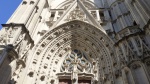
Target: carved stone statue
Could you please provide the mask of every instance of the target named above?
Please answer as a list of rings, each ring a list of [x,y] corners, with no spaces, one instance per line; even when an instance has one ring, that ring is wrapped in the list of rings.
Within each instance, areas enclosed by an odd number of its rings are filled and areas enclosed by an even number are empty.
[[[78,71],[77,67],[78,63],[78,58],[79,57],[75,56],[74,62],[72,63],[73,65],[72,78],[72,83],[74,84],[78,84]],[[76,55],[78,54],[74,54]]]

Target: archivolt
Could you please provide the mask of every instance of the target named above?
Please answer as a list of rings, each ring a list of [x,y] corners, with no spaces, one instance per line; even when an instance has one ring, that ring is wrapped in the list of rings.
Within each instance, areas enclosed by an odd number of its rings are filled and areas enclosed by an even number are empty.
[[[82,51],[87,54],[87,56],[90,60],[88,61],[93,62],[93,61],[97,62],[99,68],[102,68],[103,66],[112,66],[113,62],[112,57],[114,57],[109,55],[114,55],[115,57],[115,53],[113,50],[112,45],[113,43],[108,36],[101,31],[97,28],[87,23],[80,21],[75,20],[70,22],[69,22],[59,26],[48,32],[47,32],[39,42],[36,48],[36,52],[33,61],[35,67],[32,66],[30,70],[32,71],[43,72],[42,76],[44,75],[48,75],[48,77],[60,72],[61,63],[62,63],[65,57],[70,52],[75,49],[81,50]],[[104,63],[102,64],[103,61],[102,60],[106,61],[106,63]],[[112,71],[111,67],[108,69]],[[109,62],[108,64],[107,62],[108,60]]]

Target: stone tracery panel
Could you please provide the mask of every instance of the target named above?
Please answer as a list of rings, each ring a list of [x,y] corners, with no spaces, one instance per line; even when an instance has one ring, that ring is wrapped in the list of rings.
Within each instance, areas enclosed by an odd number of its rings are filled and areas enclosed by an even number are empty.
[[[73,66],[72,66],[75,60],[77,60],[77,62],[78,66],[77,64],[78,72],[84,72],[85,69],[87,73],[88,71],[90,74],[92,67],[92,65],[89,61],[84,53],[76,49],[74,50],[69,54],[67,55],[63,63],[62,62],[61,71],[62,72],[66,70],[69,72],[73,71]]]

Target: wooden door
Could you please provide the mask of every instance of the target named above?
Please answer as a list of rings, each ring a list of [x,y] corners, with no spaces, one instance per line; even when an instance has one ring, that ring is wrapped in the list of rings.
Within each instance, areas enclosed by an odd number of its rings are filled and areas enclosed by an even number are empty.
[[[79,79],[78,84],[91,84],[91,81],[89,80],[80,80]]]
[[[71,80],[67,79],[60,79],[59,82],[59,84],[71,84]]]
[[[71,80],[67,79],[61,79],[60,81],[59,79],[59,84],[72,84]],[[89,80],[80,80],[79,79],[78,84],[91,84],[91,81]]]

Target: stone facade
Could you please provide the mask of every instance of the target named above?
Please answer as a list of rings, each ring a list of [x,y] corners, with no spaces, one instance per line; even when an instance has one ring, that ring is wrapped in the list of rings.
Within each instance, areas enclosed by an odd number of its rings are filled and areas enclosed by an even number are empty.
[[[6,24],[2,24],[3,28],[0,32],[0,84],[150,84],[150,8],[150,0],[23,0],[22,2]]]

